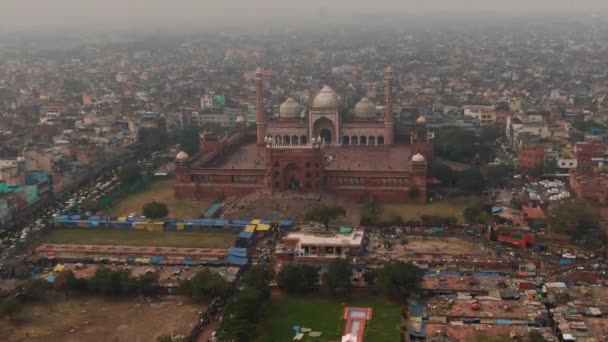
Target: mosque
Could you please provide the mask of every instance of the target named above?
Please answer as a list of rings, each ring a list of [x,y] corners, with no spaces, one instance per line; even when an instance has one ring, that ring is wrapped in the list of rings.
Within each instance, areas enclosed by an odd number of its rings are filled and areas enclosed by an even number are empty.
[[[396,129],[393,108],[393,74],[390,65],[386,70],[385,79],[384,117],[378,117],[375,103],[364,96],[354,107],[354,119],[345,119],[341,97],[327,84],[315,95],[306,108],[289,96],[280,106],[278,118],[267,118],[264,108],[262,73],[259,68],[256,72],[256,132],[248,131],[243,117],[237,118],[238,131],[220,136],[202,133],[199,154],[191,157],[181,151],[176,158],[176,197],[184,199],[194,199],[208,195],[234,196],[262,190],[273,192],[291,191],[310,192],[335,192],[360,201],[373,196],[381,200],[392,201],[426,201],[427,191],[427,160],[433,159],[433,133],[427,129],[424,117],[420,117],[415,123]]]

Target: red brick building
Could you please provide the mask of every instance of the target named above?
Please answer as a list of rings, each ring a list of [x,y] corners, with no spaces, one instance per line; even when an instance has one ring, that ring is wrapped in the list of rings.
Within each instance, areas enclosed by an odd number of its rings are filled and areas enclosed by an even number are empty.
[[[529,142],[531,143],[526,143],[521,146],[518,151],[518,168],[521,170],[531,170],[536,168],[543,164],[545,155],[545,148],[542,144],[534,142]]]
[[[323,87],[313,98],[307,110],[290,97],[280,107],[278,118],[269,118],[265,115],[261,71],[256,72],[256,130],[254,143],[252,134],[243,127],[235,133],[222,136],[203,134],[201,138],[201,153],[191,158],[181,152],[176,159],[176,183],[175,190],[177,198],[196,198],[209,194],[237,195],[266,189],[272,192],[294,190],[306,192],[335,191],[362,201],[371,194],[381,199],[396,201],[412,200],[408,195],[413,187],[418,188],[420,194],[414,201],[426,201],[426,184],[427,160],[434,157],[433,145],[434,135],[427,128],[423,117],[410,127],[410,138],[407,144],[395,143],[395,126],[393,110],[392,70],[389,66],[386,72],[385,83],[384,118],[377,116],[376,104],[364,97],[355,106],[353,119],[345,119],[340,97],[328,86]],[[239,124],[245,120],[238,118]]]
[[[608,204],[608,176],[600,172],[593,172],[578,170],[574,170],[570,172],[569,180],[569,184],[574,194],[578,198],[586,199],[603,205]]]
[[[577,142],[575,146],[575,154],[577,161],[577,167],[583,170],[592,168],[598,165],[598,160],[603,159],[605,149],[604,145],[600,142]]]

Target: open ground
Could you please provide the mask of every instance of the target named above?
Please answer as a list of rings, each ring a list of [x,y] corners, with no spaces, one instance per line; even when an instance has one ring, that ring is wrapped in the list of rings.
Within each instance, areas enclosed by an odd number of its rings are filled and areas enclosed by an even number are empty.
[[[407,239],[408,243],[404,247],[404,253],[438,253],[446,255],[457,255],[484,254],[474,243],[460,238],[455,237],[439,238],[441,237],[425,238],[414,236],[408,236]]]
[[[400,306],[386,302],[377,297],[357,296],[343,298],[337,297],[311,296],[296,296],[274,295],[268,309],[259,326],[261,335],[256,341],[265,342],[278,342],[291,341],[294,336],[293,326],[297,325],[323,333],[319,338],[312,338],[307,335],[302,341],[307,342],[318,341],[339,340],[342,335],[344,328],[343,312],[345,307],[369,307],[373,308],[372,320],[367,322],[365,330],[365,342],[399,341],[399,328],[401,321]]]
[[[277,216],[281,216],[292,219],[296,222],[302,222],[306,213],[311,209],[322,204],[329,205],[340,205],[346,209],[347,215],[332,221],[331,224],[336,226],[345,224],[355,226],[359,224],[360,220],[360,209],[361,205],[356,203],[348,198],[326,193],[321,195],[300,193],[296,192],[287,192],[271,194],[269,191],[260,191],[235,199],[226,209],[224,216],[227,218],[262,218],[267,219]]]
[[[172,332],[187,335],[197,321],[198,313],[205,310],[202,305],[190,303],[185,299],[174,297],[155,298],[151,302],[131,300],[117,300],[95,297],[83,297],[64,300],[54,300],[50,303],[26,305],[13,323],[7,319],[3,319],[0,325],[0,341],[51,341],[74,342],[79,341],[95,342],[99,341],[132,342],[140,342],[156,341],[157,336]]]
[[[126,216],[131,213],[142,214],[142,208],[147,203],[153,201],[161,202],[167,204],[169,211],[169,216],[176,218],[193,218],[200,217],[214,200],[214,198],[204,198],[198,201],[178,200],[174,198],[174,180],[157,180],[148,185],[141,191],[119,200],[111,206],[104,210],[104,214],[112,216]]]
[[[443,216],[452,216],[457,218],[460,223],[464,223],[463,212],[466,206],[466,202],[462,201],[439,201],[425,204],[405,203],[382,203],[381,206],[382,210],[381,217],[382,221],[392,221],[396,216],[400,216],[404,221],[413,220],[420,220],[422,215]]]
[[[225,230],[209,231],[181,232],[176,232],[128,230],[104,229],[78,228],[54,228],[40,239],[40,244],[73,244],[106,245],[149,246],[169,247],[212,248],[228,248],[232,246],[236,238],[236,234],[231,231]]]

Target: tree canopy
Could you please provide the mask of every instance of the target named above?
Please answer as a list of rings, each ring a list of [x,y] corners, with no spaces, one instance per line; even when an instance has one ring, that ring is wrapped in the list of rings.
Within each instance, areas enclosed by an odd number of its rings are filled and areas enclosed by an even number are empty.
[[[482,193],[485,188],[485,184],[483,176],[481,172],[478,168],[470,168],[459,173],[457,184],[459,188],[468,193],[478,195]]]
[[[599,247],[598,244],[605,243],[606,238],[600,226],[600,217],[599,210],[586,200],[578,199],[562,202],[550,209],[549,220],[551,227],[555,232],[568,234],[572,239],[575,242],[587,245],[591,247]]]
[[[363,206],[361,210],[361,224],[365,225],[376,224],[380,215],[381,215],[382,209],[377,201],[374,197],[370,197]]]
[[[13,297],[6,297],[0,304],[0,317],[8,317],[11,319],[13,319],[15,315],[21,311],[22,307],[20,303]]]
[[[327,266],[327,270],[322,275],[322,284],[323,288],[327,289],[331,292],[342,290],[346,290],[350,288],[351,284],[351,279],[353,271],[352,264],[348,260],[340,258],[336,258],[329,262]]]
[[[480,133],[480,140],[484,142],[492,143],[496,141],[496,139],[502,136],[503,136],[503,131],[500,127],[493,125],[489,125],[491,126],[485,126],[481,128]]]
[[[180,294],[187,295],[198,301],[208,301],[218,296],[223,297],[227,295],[231,291],[229,283],[220,275],[207,269],[197,273],[190,279],[181,281],[178,287],[178,291]]]
[[[484,171],[485,177],[486,182],[489,187],[501,187],[507,184],[512,178],[515,173],[515,169],[513,165],[509,163],[499,163],[486,166]]]
[[[459,162],[486,161],[491,161],[494,157],[490,146],[485,142],[476,136],[474,132],[460,128],[447,128],[437,132],[435,142],[435,150],[437,155],[446,159]]]
[[[419,291],[421,282],[425,271],[410,263],[399,261],[383,265],[383,268],[377,270],[377,275],[374,286],[381,293],[395,300],[403,303],[407,302],[410,295]]]
[[[197,154],[200,148],[200,129],[195,126],[194,127],[190,127],[183,130],[179,136],[178,140],[181,149],[191,156]]]
[[[331,206],[322,205],[312,209],[306,214],[306,219],[318,222],[323,224],[327,230],[329,226],[330,221],[342,216],[346,216],[346,211],[343,207],[335,205]]]
[[[309,290],[316,285],[319,279],[319,271],[316,267],[308,265],[288,264],[280,270],[277,276],[277,284],[282,290],[288,293],[301,293]]]
[[[157,201],[153,201],[148,203],[147,203],[143,206],[142,211],[143,211],[143,215],[151,219],[157,219],[165,217],[169,214],[168,206],[164,203],[156,202]]]
[[[136,162],[132,161],[127,163],[121,167],[118,173],[118,177],[121,183],[126,184],[134,182],[138,180],[141,176],[141,168]]]

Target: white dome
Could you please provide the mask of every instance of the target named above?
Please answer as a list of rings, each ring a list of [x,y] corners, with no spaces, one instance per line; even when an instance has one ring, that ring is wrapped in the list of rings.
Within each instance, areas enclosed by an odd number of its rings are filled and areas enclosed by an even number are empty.
[[[236,119],[236,123],[239,124],[245,123],[246,121],[245,117],[241,115],[242,116],[238,116]]]
[[[376,107],[374,103],[366,97],[363,97],[355,106],[354,113],[355,111],[355,117],[358,118],[363,118],[368,119],[377,117],[376,116]]]
[[[424,156],[419,153],[415,154],[412,158],[412,161],[415,162],[424,162],[425,160]]]
[[[298,118],[300,115],[300,106],[298,102],[293,99],[294,98],[288,97],[280,106],[279,114],[281,118]]]
[[[340,104],[340,99],[336,92],[332,88],[326,85],[317,93],[312,102],[312,108],[322,109],[326,108],[329,109],[338,108]]]
[[[189,157],[187,153],[183,151],[181,151],[177,154],[176,159],[179,160],[187,160]]]
[[[416,123],[422,124],[427,122],[426,121],[426,120],[424,116],[419,116],[416,121]]]

